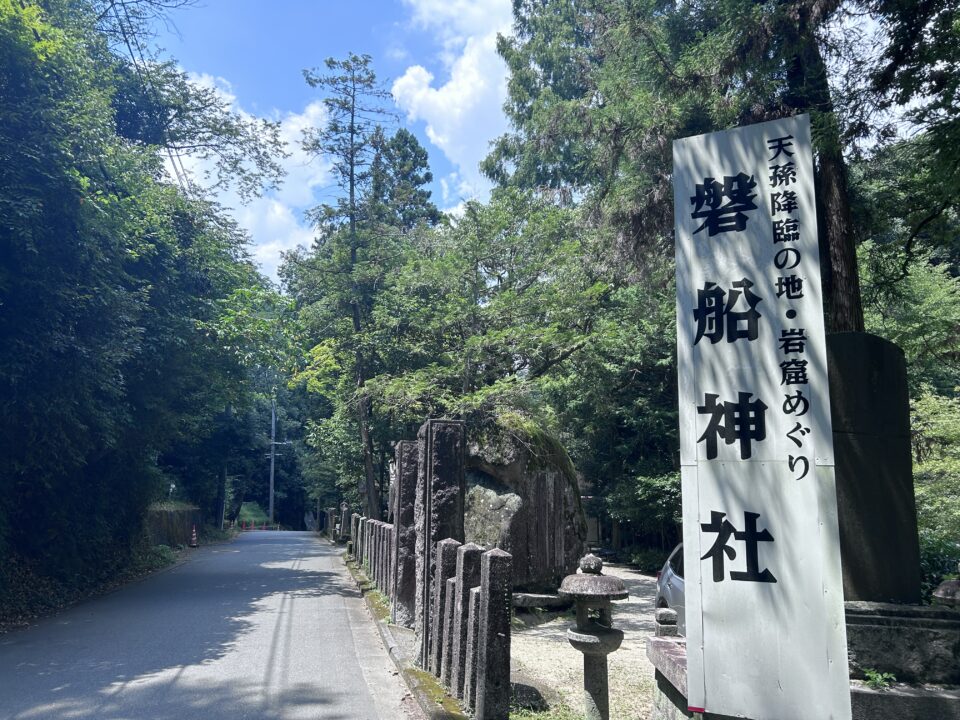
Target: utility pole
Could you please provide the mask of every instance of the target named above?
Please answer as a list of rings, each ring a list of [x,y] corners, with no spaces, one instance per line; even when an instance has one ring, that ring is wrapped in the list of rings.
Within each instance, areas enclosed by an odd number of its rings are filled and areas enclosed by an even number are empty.
[[[269,504],[268,512],[270,525],[275,522],[275,458],[283,454],[276,454],[276,447],[279,445],[289,445],[293,441],[288,441],[276,442],[276,401],[275,397],[271,399],[271,432],[270,451],[269,455],[270,459]]]
[[[276,424],[276,407],[275,398],[271,399],[271,442],[270,465],[269,498],[269,521],[271,525],[274,523],[274,478],[275,474]]]

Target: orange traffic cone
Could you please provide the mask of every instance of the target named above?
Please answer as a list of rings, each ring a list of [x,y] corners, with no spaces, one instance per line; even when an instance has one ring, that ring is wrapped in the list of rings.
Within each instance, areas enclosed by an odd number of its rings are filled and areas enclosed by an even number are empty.
[[[189,546],[193,548],[198,547],[198,541],[196,528],[195,523],[192,527],[192,532]]]

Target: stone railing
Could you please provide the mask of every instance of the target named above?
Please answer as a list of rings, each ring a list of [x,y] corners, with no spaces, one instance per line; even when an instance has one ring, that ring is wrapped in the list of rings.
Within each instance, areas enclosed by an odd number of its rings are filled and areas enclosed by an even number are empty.
[[[392,600],[395,587],[393,580],[393,524],[362,517],[358,521],[358,536],[355,557],[370,579],[387,599]]]
[[[431,604],[429,663],[427,667],[458,700],[480,720],[506,720],[509,714],[510,680],[510,633],[512,566],[512,556],[498,548],[487,551],[474,543],[464,544],[452,539],[443,539],[436,546],[437,565],[433,584],[434,592]]]
[[[417,442],[403,441],[396,444],[396,463],[392,478],[388,523],[354,514],[350,518],[342,507],[342,528],[349,522],[349,553],[389,602],[392,622],[413,630],[416,663],[424,670],[433,673],[478,720],[508,720],[510,687],[510,623],[514,557],[498,548],[488,550],[473,543],[464,544],[465,434],[462,420],[428,420],[419,431]]]
[[[464,544],[449,538],[439,542],[435,548],[437,563],[432,585],[435,591],[428,607],[431,618],[422,620],[423,625],[430,628],[428,662],[423,668],[436,676],[455,698],[479,720],[507,720],[509,713],[510,683],[510,634],[512,567],[512,555],[498,549],[486,550],[474,544]],[[391,605],[392,615],[396,615],[397,579],[396,549],[394,545],[395,530],[394,525],[358,516],[354,557]]]

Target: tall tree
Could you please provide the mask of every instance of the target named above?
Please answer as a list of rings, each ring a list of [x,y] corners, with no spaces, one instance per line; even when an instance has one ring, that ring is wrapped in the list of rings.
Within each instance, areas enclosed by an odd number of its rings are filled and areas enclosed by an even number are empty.
[[[288,285],[302,307],[317,347],[333,350],[341,377],[349,374],[352,385],[348,401],[356,420],[363,463],[362,493],[365,512],[372,517],[379,516],[381,503],[378,483],[377,460],[367,382],[376,374],[379,361],[375,347],[369,342],[373,306],[390,268],[402,262],[406,234],[420,222],[435,223],[439,215],[422,186],[431,180],[425,151],[410,133],[403,131],[388,138],[382,126],[391,116],[385,104],[390,95],[378,84],[370,56],[350,54],[344,60],[327,59],[325,71],[305,70],[307,83],[324,91],[328,118],[326,127],[309,129],[304,135],[304,149],[331,162],[341,193],[335,203],[321,205],[310,213],[320,235],[311,253],[289,255],[284,272]],[[336,416],[344,418],[342,407]],[[328,356],[322,352],[313,358]]]
[[[949,95],[949,75],[881,72],[873,95],[839,93],[830,70],[832,60],[856,56],[858,36],[851,32],[839,43],[833,30],[846,11],[860,9],[867,3],[803,0],[759,4],[750,0],[714,0],[693,4],[666,4],[649,0],[627,3],[604,0],[517,1],[513,37],[499,40],[499,49],[511,71],[506,109],[515,129],[499,140],[483,167],[492,178],[529,187],[572,185],[629,246],[646,247],[670,237],[672,216],[669,212],[670,142],[688,135],[807,112],[813,118],[820,228],[829,329],[862,330],[863,322],[843,140],[864,126],[853,127],[847,120],[862,117],[856,108],[877,108],[884,82],[940,87]],[[917,39],[906,32],[893,35],[891,62],[902,70],[905,57],[916,59]],[[894,28],[906,24],[904,8],[922,3],[878,3]],[[949,25],[950,12],[938,5],[919,24]],[[936,47],[941,58],[951,55],[944,30]],[[901,40],[911,52],[896,51]]]
[[[97,27],[97,3],[84,1],[31,3],[0,0],[0,308],[0,448],[8,464],[0,479],[0,546],[66,583],[83,586],[114,570],[140,539],[146,506],[171,478],[195,491],[198,501],[208,499],[200,483],[183,482],[168,457],[174,449],[201,450],[225,403],[245,397],[244,366],[201,328],[224,312],[220,302],[240,287],[262,282],[244,250],[247,237],[212,206],[163,181],[163,149],[151,141],[140,141],[119,118],[153,114],[158,104],[144,93],[132,93],[126,62]],[[205,458],[221,452],[209,443]]]

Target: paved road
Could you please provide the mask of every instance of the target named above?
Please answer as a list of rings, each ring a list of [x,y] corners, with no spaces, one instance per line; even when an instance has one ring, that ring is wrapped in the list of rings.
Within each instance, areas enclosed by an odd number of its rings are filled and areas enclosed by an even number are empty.
[[[0,636],[0,719],[189,720],[334,720],[404,720],[417,717],[415,708],[382,645],[364,603],[338,557],[341,551],[307,533],[248,532],[233,542],[199,549],[186,563],[48,619],[33,627]]]

